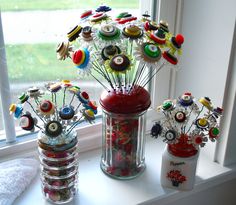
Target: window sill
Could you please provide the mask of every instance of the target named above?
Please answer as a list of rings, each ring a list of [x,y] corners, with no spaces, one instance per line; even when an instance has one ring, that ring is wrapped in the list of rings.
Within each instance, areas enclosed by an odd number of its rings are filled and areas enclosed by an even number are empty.
[[[194,193],[204,190],[230,180],[236,177],[236,166],[231,167],[229,168],[220,166],[219,164],[212,161],[202,153],[200,155],[197,171],[196,182],[195,188],[191,191],[182,192],[164,188],[160,184],[160,176],[161,156],[165,145],[159,140],[151,139],[147,136],[146,153],[146,163],[147,167],[144,173],[135,179],[127,181],[116,180],[108,177],[100,170],[100,164],[101,149],[97,149],[87,152],[81,153],[79,161],[80,172],[79,175],[79,190],[77,195],[73,204],[88,205],[96,204],[97,205],[111,204],[115,205],[148,204],[156,204],[163,205],[184,197],[189,196]],[[39,175],[38,175],[28,189],[15,201],[14,205],[22,205],[29,204],[30,201],[34,201],[34,205],[51,204],[44,200],[41,190]]]

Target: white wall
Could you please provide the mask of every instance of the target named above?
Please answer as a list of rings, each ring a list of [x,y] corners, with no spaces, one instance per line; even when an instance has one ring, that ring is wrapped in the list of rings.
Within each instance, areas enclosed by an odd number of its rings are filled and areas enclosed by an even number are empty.
[[[185,37],[185,42],[183,46],[183,53],[181,65],[181,68],[177,74],[176,92],[176,96],[186,91],[191,91],[196,98],[203,96],[209,96],[215,105],[222,106],[229,61],[233,36],[236,11],[236,0],[184,0],[182,30]],[[207,147],[209,148],[211,157],[214,160],[214,149],[215,145],[208,143]]]

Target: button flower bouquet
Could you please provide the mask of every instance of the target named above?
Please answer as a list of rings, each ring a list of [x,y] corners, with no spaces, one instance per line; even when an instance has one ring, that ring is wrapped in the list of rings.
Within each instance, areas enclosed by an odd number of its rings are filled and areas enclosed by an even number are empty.
[[[150,96],[145,87],[159,71],[165,67],[175,67],[178,63],[178,56],[182,51],[182,45],[184,41],[184,37],[180,34],[175,36],[169,32],[168,23],[164,21],[157,22],[151,21],[149,14],[145,14],[139,19],[126,11],[119,14],[114,18],[109,17],[110,7],[103,5],[94,10],[90,10],[83,12],[80,16],[80,22],[71,30],[67,34],[67,40],[58,44],[56,52],[58,60],[70,60],[78,72],[78,76],[82,78],[90,76],[100,83],[105,90],[102,94],[100,100],[100,104],[103,110],[103,150],[101,164],[102,170],[109,176],[120,179],[127,179],[135,177],[145,169],[145,160],[143,147],[144,143],[145,119],[145,113],[151,103]]]
[[[191,93],[185,93],[174,100],[169,99],[162,102],[164,103],[157,108],[157,111],[163,113],[163,119],[155,124],[152,128],[151,134],[155,139],[159,136],[168,144],[167,148],[163,155],[162,162],[162,184],[169,187],[173,186],[178,187],[180,184],[180,189],[192,189],[194,182],[196,168],[196,164],[200,147],[204,147],[208,140],[215,142],[217,140],[220,134],[219,125],[219,120],[223,113],[223,109],[219,107],[214,107],[209,97],[201,97],[198,101],[193,97]],[[180,183],[170,184],[170,181],[174,182],[172,178],[173,173],[177,173],[185,180]]]
[[[77,174],[78,170],[77,133],[74,128],[79,124],[85,120],[91,123],[94,121],[97,110],[96,102],[91,100],[87,92],[81,91],[79,87],[74,85],[68,80],[62,80],[64,81],[46,84],[44,91],[36,87],[31,87],[19,97],[19,103],[11,105],[9,109],[16,119],[19,119],[19,125],[24,130],[34,132],[36,127],[39,129],[38,138],[38,147],[41,166],[41,173],[42,189],[45,196],[48,200],[57,203],[64,203],[72,200],[75,193],[76,193],[78,180]],[[68,100],[67,95],[70,96],[69,102],[65,102]],[[62,97],[58,94],[62,92]]]

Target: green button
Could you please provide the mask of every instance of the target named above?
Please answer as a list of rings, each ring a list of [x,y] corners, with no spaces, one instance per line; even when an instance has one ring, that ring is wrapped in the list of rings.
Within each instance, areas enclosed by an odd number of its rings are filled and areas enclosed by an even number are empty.
[[[172,107],[172,102],[168,101],[169,102],[164,102],[162,106],[162,109],[165,110],[170,109],[168,108]]]
[[[149,44],[144,47],[144,52],[150,57],[154,58],[159,56],[160,54],[158,47],[152,44]]]
[[[213,128],[212,130],[212,134],[215,136],[217,136],[219,133],[219,129],[217,128]]]

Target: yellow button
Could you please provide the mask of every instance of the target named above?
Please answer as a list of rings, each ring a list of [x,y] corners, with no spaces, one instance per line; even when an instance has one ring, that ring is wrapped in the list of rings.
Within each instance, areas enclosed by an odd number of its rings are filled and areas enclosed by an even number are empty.
[[[10,113],[11,113],[15,112],[16,108],[16,104],[11,104],[9,108]]]
[[[207,120],[203,118],[199,119],[199,125],[202,126],[206,126],[207,124]]]

